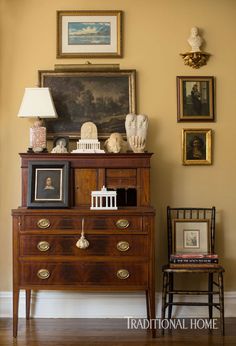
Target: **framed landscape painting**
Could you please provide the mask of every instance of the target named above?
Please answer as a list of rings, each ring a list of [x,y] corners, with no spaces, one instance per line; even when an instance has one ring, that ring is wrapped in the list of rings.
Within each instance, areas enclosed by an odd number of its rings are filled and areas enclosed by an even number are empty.
[[[177,99],[178,117],[178,121],[197,121],[195,122],[204,121],[214,121],[214,77],[210,76],[205,76],[197,77],[193,76],[191,77],[181,76],[177,76]]]
[[[122,21],[122,11],[57,11],[57,58],[70,58],[89,57],[103,58],[122,57],[121,40],[122,27],[121,29]]]
[[[94,122],[97,126],[99,138],[106,138],[113,132],[118,132],[125,135],[125,118],[128,113],[136,113],[135,82],[135,70],[102,71],[102,72],[89,71],[85,72],[77,71],[66,72],[54,71],[39,71],[39,85],[42,87],[49,87],[51,92],[58,116],[56,119],[45,119],[45,123],[49,139],[55,136],[70,136],[70,138],[78,138],[80,134],[80,130],[83,123],[89,121]]]

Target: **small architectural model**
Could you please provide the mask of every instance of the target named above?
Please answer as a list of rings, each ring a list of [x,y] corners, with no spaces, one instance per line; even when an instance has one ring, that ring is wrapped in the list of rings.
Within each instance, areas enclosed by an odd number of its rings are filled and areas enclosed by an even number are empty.
[[[194,26],[194,27],[191,28],[191,32],[190,36],[187,41],[191,47],[191,51],[189,52],[179,54],[183,57],[184,63],[184,64],[193,68],[200,68],[201,66],[206,65],[208,59],[210,55],[210,54],[203,52],[202,52],[200,48],[203,42],[203,41],[202,37],[198,34],[198,28]]]
[[[112,153],[123,153],[127,151],[127,142],[123,140],[123,138],[121,134],[119,133],[112,133],[109,138],[105,141],[104,146],[104,148],[107,152]]]
[[[100,191],[92,191],[91,194],[91,205],[90,209],[95,210],[114,210],[118,209],[117,206],[117,192],[115,191],[107,191],[106,187],[104,185]]]
[[[128,142],[133,152],[138,153],[143,153],[145,149],[148,125],[148,117],[145,115],[139,114],[141,115],[129,114],[126,117],[125,125]]]
[[[105,151],[100,149],[100,143],[98,140],[97,129],[96,125],[92,122],[86,122],[82,125],[81,130],[81,138],[77,144],[77,149],[72,151],[72,153],[104,153]]]

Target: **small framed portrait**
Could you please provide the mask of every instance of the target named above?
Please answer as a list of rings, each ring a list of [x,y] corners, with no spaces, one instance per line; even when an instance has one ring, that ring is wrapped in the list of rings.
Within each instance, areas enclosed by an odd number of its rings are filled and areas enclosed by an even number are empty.
[[[209,219],[203,219],[201,220],[197,219],[173,219],[174,241],[174,253],[206,253],[210,251],[210,240]]]
[[[69,153],[69,136],[57,136],[53,138],[53,148],[57,146],[58,145],[62,144],[62,146],[66,148]]]
[[[28,172],[28,186],[27,203],[27,207],[34,208],[64,208],[68,207],[68,203],[69,199],[68,197],[69,171],[69,163],[65,161],[56,162],[52,161],[29,161]]]
[[[190,77],[184,76],[177,76],[177,118],[178,122],[185,121],[185,122],[192,121],[198,122],[207,121],[214,121],[215,116],[214,103],[214,76],[202,76],[198,77],[194,76]]]
[[[57,58],[79,58],[84,57],[89,58],[108,58],[121,57],[122,55],[121,39],[122,27],[122,11],[113,10],[96,11],[91,10],[87,11],[57,11]]]
[[[212,129],[182,129],[182,161],[183,165],[208,165],[212,164]]]

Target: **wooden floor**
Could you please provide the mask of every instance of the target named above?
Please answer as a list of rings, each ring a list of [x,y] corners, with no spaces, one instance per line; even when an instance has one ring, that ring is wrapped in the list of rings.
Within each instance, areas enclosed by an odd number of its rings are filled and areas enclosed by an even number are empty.
[[[128,345],[135,346],[161,345],[166,346],[186,346],[225,345],[236,345],[236,318],[228,318],[226,321],[226,334],[224,337],[220,336],[219,330],[215,330],[211,332],[207,330],[176,330],[171,332],[167,332],[165,336],[160,336],[159,331],[156,339],[152,339],[150,333],[144,330],[127,330],[127,321],[122,319],[32,319],[28,321],[24,319],[19,319],[19,330],[17,339],[12,338],[12,319],[0,319],[0,346],[8,346],[12,345],[21,346],[124,346]]]

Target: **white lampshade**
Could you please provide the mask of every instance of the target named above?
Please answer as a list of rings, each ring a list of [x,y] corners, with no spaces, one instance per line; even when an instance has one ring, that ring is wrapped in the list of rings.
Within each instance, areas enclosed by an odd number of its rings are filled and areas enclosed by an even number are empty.
[[[49,88],[40,88],[34,87],[36,88],[25,88],[25,91],[18,115],[18,117],[27,117],[32,118],[30,117],[49,118],[57,118],[57,114],[54,105],[52,97]]]

